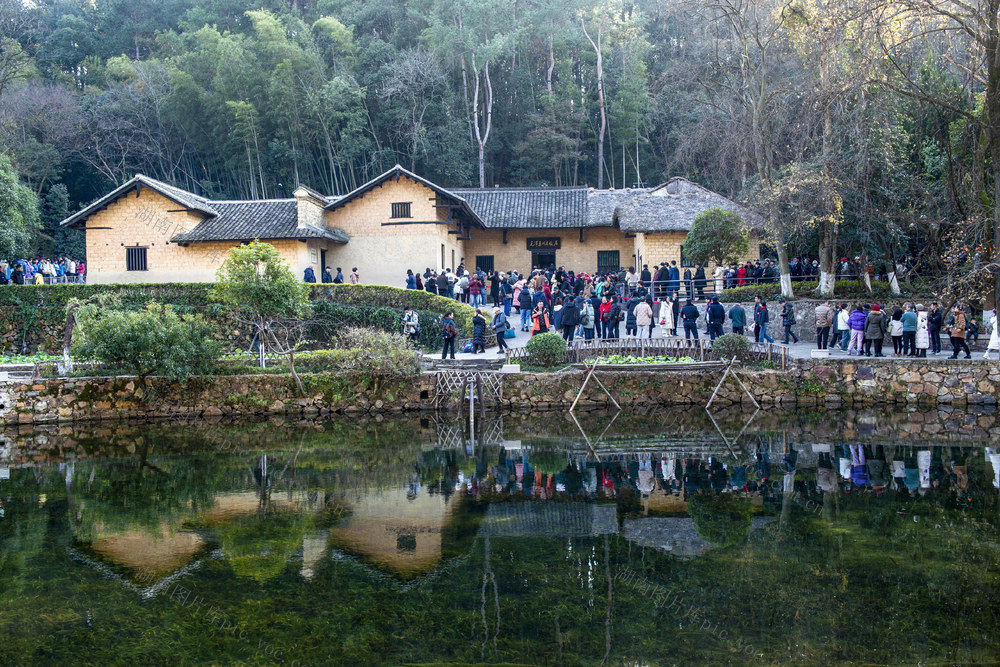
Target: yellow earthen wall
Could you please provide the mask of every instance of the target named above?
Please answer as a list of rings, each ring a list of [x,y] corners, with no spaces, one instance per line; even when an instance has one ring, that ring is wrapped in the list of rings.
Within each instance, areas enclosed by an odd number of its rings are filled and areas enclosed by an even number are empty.
[[[409,221],[418,222],[447,220],[447,209],[435,208],[435,192],[421,183],[402,176],[398,181],[391,179],[338,209],[326,212],[326,226],[343,229],[351,239],[347,245],[330,245],[328,252],[328,265],[343,267],[346,279],[351,267],[358,266],[362,282],[403,287],[407,268],[422,272],[429,267],[440,271],[445,268],[455,268],[466,254],[463,243],[456,234],[447,234],[451,230],[457,230],[457,226],[445,224],[419,224],[383,226],[383,223]],[[407,219],[391,219],[392,203],[410,201],[412,218]],[[440,255],[444,244],[444,261]]]
[[[197,243],[184,247],[168,241],[173,235],[190,230],[203,218],[200,214],[187,212],[169,212],[183,208],[177,204],[148,189],[143,189],[138,198],[131,193],[122,197],[88,219],[86,223],[87,269],[87,281],[94,283],[178,282],[198,282],[214,280],[216,270],[235,243],[228,242],[210,243]],[[126,271],[126,250],[127,246],[147,246],[147,271]],[[305,245],[294,241],[278,241],[273,243],[293,271],[299,266],[299,250],[295,245]]]
[[[643,261],[651,267],[656,264],[660,264],[664,262],[677,261],[679,267],[681,263],[681,246],[688,235],[684,232],[664,232],[662,233],[647,233],[642,235],[644,248]],[[752,233],[750,239],[750,249],[746,256],[740,259],[744,261],[748,259],[752,260],[759,258],[759,238],[756,233]]]
[[[618,228],[590,228],[583,231],[583,244],[579,239],[579,229],[549,230],[510,230],[507,234],[507,244],[503,243],[501,230],[472,230],[471,240],[466,242],[466,266],[472,269],[477,255],[494,255],[494,269],[506,272],[515,269],[522,273],[531,270],[532,252],[527,249],[527,238],[561,238],[561,247],[555,251],[557,265],[578,271],[593,272],[597,269],[597,251],[619,250],[619,262],[626,266],[633,263],[634,244],[632,238],[627,238]]]

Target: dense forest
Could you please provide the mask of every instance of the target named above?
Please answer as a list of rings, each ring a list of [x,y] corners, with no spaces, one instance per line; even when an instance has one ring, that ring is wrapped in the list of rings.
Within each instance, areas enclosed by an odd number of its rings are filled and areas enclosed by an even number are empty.
[[[842,255],[875,262],[913,256],[918,272],[935,275],[954,293],[1000,288],[993,250],[1000,238],[1000,52],[997,48],[999,0],[871,0],[191,0],[0,0],[0,141],[2,182],[13,188],[17,178],[37,197],[41,234],[0,233],[0,251],[79,252],[79,237],[54,227],[62,215],[140,172],[215,198],[287,197],[299,182],[331,194],[347,192],[397,162],[445,186],[588,185],[600,188],[652,185],[679,174],[756,207],[767,221],[771,247],[784,266],[791,255],[818,257],[827,275]]]

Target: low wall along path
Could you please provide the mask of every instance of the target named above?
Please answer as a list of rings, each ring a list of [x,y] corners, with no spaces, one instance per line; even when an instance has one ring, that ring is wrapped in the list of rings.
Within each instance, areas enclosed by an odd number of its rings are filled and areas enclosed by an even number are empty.
[[[392,413],[434,410],[437,375],[428,372],[414,378],[381,378],[368,375],[330,374],[302,375],[307,396],[300,396],[290,378],[283,376],[221,376],[192,378],[182,385],[162,378],[148,378],[142,387],[136,378],[100,378],[0,383],[0,418],[6,424],[34,424],[79,421],[175,417],[208,418],[225,416],[282,415],[312,417],[330,414]],[[798,361],[785,370],[739,371],[744,381],[761,406],[859,406],[883,404],[972,405],[996,406],[1000,386],[1000,367],[996,362],[972,361],[915,360],[868,363],[853,359]],[[597,371],[624,409],[640,409],[658,405],[706,405],[723,371],[669,369]],[[557,373],[515,373],[503,375],[503,407],[516,410],[568,410],[579,391],[586,372],[577,370]],[[716,405],[752,404],[734,380],[726,380],[715,399]],[[578,409],[604,409],[611,401],[594,382],[582,394]]]

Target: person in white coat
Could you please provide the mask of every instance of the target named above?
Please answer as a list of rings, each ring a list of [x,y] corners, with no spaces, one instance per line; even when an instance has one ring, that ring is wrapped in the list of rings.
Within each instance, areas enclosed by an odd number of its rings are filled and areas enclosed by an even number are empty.
[[[660,305],[659,313],[661,318],[659,323],[664,337],[667,337],[670,332],[677,328],[674,319],[673,307],[674,303],[672,295]]]
[[[997,319],[997,311],[995,308],[992,312],[992,328],[989,341],[983,359],[989,359],[989,354],[990,350],[998,350],[998,357],[1000,357],[1000,337],[998,337],[998,324],[1000,324]]]
[[[927,350],[930,346],[930,339],[928,327],[928,314],[922,304],[916,304],[917,316],[917,326],[915,334],[915,344],[918,351],[918,357],[927,357]]]
[[[715,286],[715,293],[716,295],[720,294],[724,287],[723,279],[725,274],[725,270],[721,265],[717,265],[715,269],[713,274]]]

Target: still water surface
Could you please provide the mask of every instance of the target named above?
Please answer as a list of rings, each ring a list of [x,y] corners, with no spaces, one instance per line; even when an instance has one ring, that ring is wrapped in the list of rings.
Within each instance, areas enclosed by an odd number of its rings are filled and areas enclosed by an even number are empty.
[[[707,415],[685,410],[642,415],[591,415],[578,427],[562,414],[482,419],[473,435],[459,423],[424,419],[104,426],[9,432],[0,447],[0,664],[249,664],[358,665],[458,663],[576,665],[805,664],[994,664],[1000,661],[1000,601],[995,594],[1000,570],[997,415],[987,412],[757,414],[717,414],[718,429]]]

